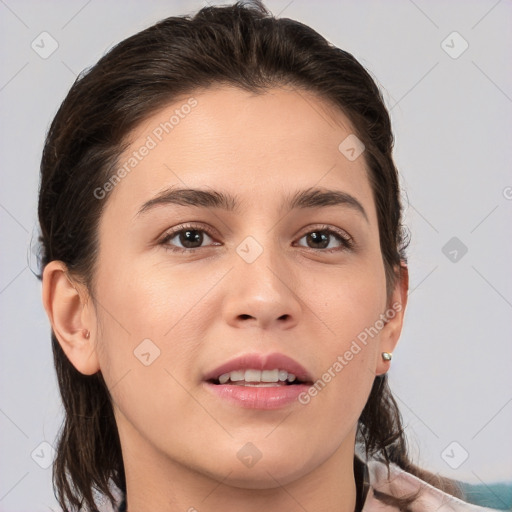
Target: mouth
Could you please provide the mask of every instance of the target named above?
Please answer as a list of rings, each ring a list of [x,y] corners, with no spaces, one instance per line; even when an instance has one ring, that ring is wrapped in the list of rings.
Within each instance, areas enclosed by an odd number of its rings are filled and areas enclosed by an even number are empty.
[[[257,353],[246,353],[227,362],[206,373],[203,378],[207,382],[218,385],[268,386],[284,386],[313,383],[313,379],[310,373],[299,363],[291,357],[278,353],[265,354]]]
[[[278,353],[268,354],[249,353],[231,360],[206,374],[203,380],[205,390],[222,402],[237,407],[265,410],[285,408],[296,402],[300,394],[305,392],[313,383],[313,378],[304,367],[290,357]]]

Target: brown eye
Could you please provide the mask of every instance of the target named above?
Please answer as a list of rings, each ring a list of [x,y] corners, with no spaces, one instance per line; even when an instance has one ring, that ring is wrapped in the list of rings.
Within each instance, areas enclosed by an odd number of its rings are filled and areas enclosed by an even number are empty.
[[[209,234],[205,229],[193,226],[183,227],[182,225],[180,228],[176,229],[171,232],[167,233],[160,243],[170,250],[178,252],[183,252],[192,251],[195,249],[199,249],[203,247],[203,243],[208,239],[213,240]]]
[[[204,237],[203,232],[198,230],[185,230],[179,232],[176,236],[178,237],[178,241],[186,248],[196,248],[196,244],[201,247]]]
[[[306,239],[306,246],[311,249],[333,251],[346,249],[350,249],[352,245],[350,237],[347,235],[343,235],[332,229],[328,228],[323,228],[311,231],[304,235],[301,239]]]

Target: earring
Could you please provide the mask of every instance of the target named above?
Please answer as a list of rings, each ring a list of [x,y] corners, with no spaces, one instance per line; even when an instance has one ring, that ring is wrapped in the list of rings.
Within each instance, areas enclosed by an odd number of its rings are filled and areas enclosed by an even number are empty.
[[[387,352],[383,352],[382,355],[382,359],[385,361],[391,361],[392,357],[392,354]]]
[[[84,329],[83,328],[82,334],[83,332],[83,336],[87,339],[91,338],[90,337],[90,332],[88,330]]]

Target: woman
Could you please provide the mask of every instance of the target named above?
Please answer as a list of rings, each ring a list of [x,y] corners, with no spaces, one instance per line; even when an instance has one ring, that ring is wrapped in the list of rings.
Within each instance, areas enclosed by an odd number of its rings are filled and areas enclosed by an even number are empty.
[[[54,483],[60,505],[67,510],[95,510],[103,494],[116,510],[143,511],[292,510],[329,511],[424,510],[484,510],[463,502],[456,484],[417,468],[409,459],[399,412],[385,378],[401,331],[407,301],[408,279],[397,172],[392,157],[393,138],[389,118],[378,88],[363,67],[350,54],[334,47],[309,27],[289,19],[275,19],[257,2],[251,5],[204,8],[193,17],[171,17],[121,42],[75,82],[50,127],[42,157],[39,214],[43,252],[43,302],[52,326],[52,346],[65,415],[54,467]]]

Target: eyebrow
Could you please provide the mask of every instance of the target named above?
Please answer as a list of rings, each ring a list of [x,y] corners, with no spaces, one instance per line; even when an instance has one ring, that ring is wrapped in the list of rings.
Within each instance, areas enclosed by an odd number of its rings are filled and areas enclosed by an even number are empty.
[[[199,208],[208,208],[221,209],[230,212],[240,213],[240,203],[236,197],[227,192],[194,188],[179,188],[171,187],[161,192],[143,204],[136,216],[140,216],[158,206],[174,204]],[[286,210],[316,208],[334,206],[344,206],[358,212],[369,222],[367,214],[361,203],[353,196],[343,191],[320,188],[310,188],[303,190],[299,190],[285,199],[282,208]]]

